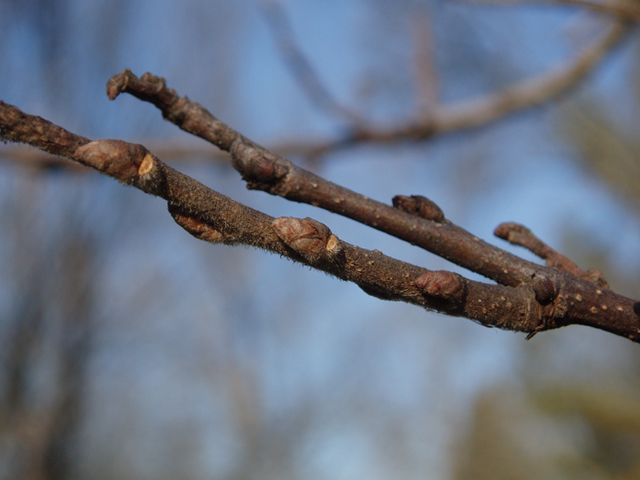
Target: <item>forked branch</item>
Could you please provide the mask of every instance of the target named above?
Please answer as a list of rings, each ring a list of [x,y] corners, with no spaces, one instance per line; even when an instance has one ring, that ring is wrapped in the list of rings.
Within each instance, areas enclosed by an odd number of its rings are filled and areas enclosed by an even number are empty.
[[[275,253],[357,284],[367,293],[383,299],[404,301],[450,315],[466,317],[484,325],[532,334],[571,324],[589,325],[640,342],[639,303],[615,293],[598,283],[567,272],[563,265],[544,266],[529,262],[482,241],[447,220],[438,206],[422,196],[396,196],[392,206],[377,202],[323,179],[260,147],[210,114],[205,108],[167,88],[163,79],[150,74],[138,78],[127,70],[108,81],[108,96],[113,99],[123,91],[158,106],[165,119],[231,153],[232,163],[250,186],[295,201],[306,202],[349,217],[417,245],[496,281],[498,285],[472,281],[452,272],[432,271],[391,258],[378,251],[370,251],[341,241],[324,225],[312,219],[274,218],[239,203],[206,187],[195,180],[167,166],[142,146],[115,140],[91,140],[73,134],[43,119],[25,114],[13,106],[0,102],[0,138],[5,141],[22,142],[78,162],[167,201],[171,215],[178,224],[197,238],[214,243],[249,245]]]
[[[434,272],[388,257],[380,252],[363,249],[339,240],[326,226],[312,219],[285,217],[276,219],[237,202],[209,188],[164,164],[143,146],[118,140],[91,140],[73,134],[41,118],[25,114],[15,107],[0,101],[0,138],[5,141],[22,142],[68,158],[167,201],[170,213],[178,224],[197,238],[214,243],[249,245],[272,252],[355,283],[369,294],[389,300],[400,300],[445,313],[464,316],[486,325],[527,332],[533,331],[542,319],[542,310],[536,302],[532,289],[490,285],[465,279],[449,272]]]

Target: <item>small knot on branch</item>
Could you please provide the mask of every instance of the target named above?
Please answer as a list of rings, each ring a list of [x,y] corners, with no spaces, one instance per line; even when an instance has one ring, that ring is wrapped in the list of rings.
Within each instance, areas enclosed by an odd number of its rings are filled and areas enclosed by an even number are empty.
[[[445,220],[445,216],[441,208],[433,201],[421,195],[414,195],[410,196],[396,195],[392,200],[393,206],[400,210],[434,222],[441,223]]]
[[[534,291],[536,300],[543,306],[549,305],[558,295],[558,289],[552,280],[543,275],[534,274],[532,279],[530,285]]]
[[[272,222],[273,227],[278,237],[287,245],[294,250],[312,264],[318,263],[323,260],[332,260],[343,250],[339,239],[331,231],[327,226],[311,218],[279,217]]]
[[[278,157],[238,135],[238,136],[232,143],[230,149],[231,159],[233,167],[242,174],[242,178],[247,182],[247,188],[266,190],[289,172],[289,169],[279,161]]]
[[[461,302],[464,298],[466,290],[466,280],[461,275],[448,271],[430,271],[421,275],[415,280],[414,284],[421,290],[424,295],[441,298],[441,299],[454,302]]]
[[[168,203],[168,208],[169,212],[176,223],[194,237],[211,243],[223,243],[226,239],[224,234],[210,225],[192,216],[187,215],[181,212],[180,208],[172,203]]]
[[[115,75],[110,78],[107,83],[106,89],[109,100],[115,100],[119,94],[125,92],[128,85],[129,79],[134,75],[130,69],[126,69],[121,73]]]
[[[120,140],[107,139],[94,141],[81,146],[75,150],[74,155],[81,162],[119,180],[124,183],[130,183],[139,176],[147,174],[153,169],[154,161],[152,157],[144,146],[125,142]]]

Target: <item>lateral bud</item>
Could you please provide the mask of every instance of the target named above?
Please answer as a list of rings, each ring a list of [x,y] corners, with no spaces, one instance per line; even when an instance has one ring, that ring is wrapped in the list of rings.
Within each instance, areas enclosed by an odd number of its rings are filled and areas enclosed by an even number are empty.
[[[120,140],[108,139],[104,140],[96,140],[81,146],[75,150],[74,155],[83,163],[119,180],[124,183],[131,183],[137,176],[149,173],[153,169],[154,163],[153,158],[146,149],[141,145],[128,143]]]
[[[224,240],[224,235],[213,227],[192,217],[182,215],[178,213],[172,213],[172,217],[176,223],[190,234],[198,239],[212,243],[222,243]]]
[[[603,274],[600,270],[596,269],[589,269],[586,273],[586,278],[593,283],[599,286],[604,288],[609,289],[610,287]]]
[[[416,195],[408,196],[398,195],[392,198],[392,202],[394,207],[407,213],[409,213],[434,222],[441,223],[445,220],[445,216],[441,208],[433,201],[421,195]]]
[[[558,295],[557,289],[553,281],[544,275],[539,275],[535,274],[531,280],[530,284],[535,294],[536,301],[544,306],[549,305]]]
[[[232,240],[214,227],[192,216],[183,213],[177,205],[168,202],[168,209],[170,214],[176,223],[194,237],[211,243],[222,243],[233,244]]]
[[[281,240],[311,263],[315,263],[325,259],[332,260],[342,249],[340,241],[331,231],[327,226],[311,218],[280,217],[274,220],[272,224],[277,235]]]
[[[233,142],[230,149],[232,166],[241,173],[244,180],[247,181],[247,188],[252,189],[264,189],[280,179],[288,173],[288,168],[280,163],[277,157],[269,152],[247,140],[243,136],[239,136]]]
[[[461,275],[448,271],[429,271],[419,276],[413,283],[427,296],[434,297],[449,301],[463,301],[466,291],[466,280]]]

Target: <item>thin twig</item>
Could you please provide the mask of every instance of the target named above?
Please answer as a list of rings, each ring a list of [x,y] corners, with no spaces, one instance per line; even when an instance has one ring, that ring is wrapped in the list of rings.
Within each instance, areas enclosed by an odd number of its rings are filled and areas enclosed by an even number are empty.
[[[55,151],[64,156],[150,194],[166,199],[173,219],[192,235],[209,242],[248,245],[272,252],[357,284],[368,294],[387,300],[399,300],[451,315],[464,316],[485,325],[526,332],[534,331],[543,321],[544,307],[536,301],[534,292],[528,287],[513,288],[472,281],[454,273],[431,271],[389,257],[376,250],[372,251],[351,245],[338,239],[326,226],[314,220],[283,217],[276,219],[237,202],[209,188],[164,164],[141,145],[128,143],[120,140],[90,140],[76,135],[40,118],[25,114],[15,107],[0,101],[0,138],[5,141],[22,142],[47,151]]]
[[[593,282],[605,288],[609,288],[608,284],[599,270],[591,269],[586,272],[580,268],[572,261],[567,257],[559,253],[533,234],[530,229],[522,225],[515,223],[503,223],[496,228],[494,232],[496,236],[505,240],[515,245],[522,246],[541,258],[545,260],[548,267],[558,269]]]
[[[328,143],[311,151],[312,156],[321,155],[329,151],[368,142],[395,142],[405,140],[424,140],[440,135],[487,125],[522,110],[544,104],[555,99],[581,82],[605,56],[611,50],[622,40],[632,26],[626,20],[639,12],[630,7],[611,3],[601,4],[585,0],[556,0],[565,3],[579,4],[592,8],[617,13],[614,23],[601,39],[588,47],[570,64],[487,95],[457,104],[444,106],[431,105],[417,121],[398,127],[383,129],[371,126],[355,113],[337,103],[322,84],[310,63],[296,45],[287,18],[280,5],[274,1],[266,10],[280,48],[293,73],[311,100],[328,113],[354,121],[350,133],[338,141]]]
[[[609,14],[621,19],[636,22],[640,19],[640,6],[634,0],[628,1],[612,0],[604,1],[582,0],[460,0],[465,3],[478,3],[483,4],[506,5],[510,6],[527,4],[538,5],[551,5],[556,7],[560,4],[584,8],[597,12]]]
[[[561,270],[531,263],[483,242],[445,219],[440,209],[423,197],[402,197],[396,199],[396,208],[376,202],[305,171],[255,144],[216,118],[200,105],[177,95],[175,91],[166,87],[164,79],[151,74],[145,74],[139,79],[128,70],[111,78],[106,86],[109,98],[113,99],[124,91],[155,105],[161,110],[164,117],[184,129],[231,153],[233,166],[240,171],[250,188],[259,189],[297,201],[303,201],[352,218],[417,244],[426,243],[429,250],[453,262],[495,279],[504,285],[514,285],[508,292],[527,291],[533,294],[537,306],[530,311],[536,318],[541,307],[542,316],[530,334],[575,323],[587,325],[640,341],[640,303],[617,294],[593,282],[567,273]],[[466,280],[449,272],[428,272],[412,282],[427,296],[447,299],[447,304],[437,310],[470,318],[474,315],[486,315],[480,322],[484,323],[488,317],[504,328],[507,319],[501,316],[512,300],[496,291],[486,297],[473,290],[477,303],[467,301],[470,290]],[[396,299],[395,294],[389,295],[384,289],[363,287],[366,292],[381,298]],[[518,320],[510,320],[517,324],[529,318],[529,312]],[[525,293],[521,295],[518,305],[527,304]]]
[[[255,144],[216,118],[202,106],[168,88],[164,79],[148,73],[139,78],[127,70],[109,79],[107,89],[109,98],[113,99],[122,92],[152,103],[161,110],[163,117],[188,132],[207,140],[221,149],[231,153],[233,166],[241,173],[251,189],[258,189],[298,202],[310,204],[350,218],[418,246],[504,285],[517,286],[528,281],[540,266],[524,260],[483,241],[461,228],[448,221],[435,222],[369,198],[326,180]]]
[[[599,12],[606,13],[627,20],[636,22],[640,20],[640,6],[634,1],[603,1],[605,2],[588,0],[553,0],[552,3],[556,2],[569,5],[583,7]]]
[[[285,155],[303,154],[309,157],[314,157],[336,149],[368,142],[396,142],[406,140],[425,140],[436,136],[467,129],[477,128],[499,120],[524,109],[538,106],[555,99],[575,86],[589,74],[605,56],[610,51],[622,40],[631,27],[627,22],[617,21],[601,39],[588,48],[570,65],[514,85],[503,90],[480,98],[454,105],[429,108],[426,116],[416,122],[390,129],[378,129],[367,125],[351,112],[335,103],[316,77],[320,90],[326,93],[315,97],[329,99],[328,105],[332,104],[341,111],[355,120],[355,126],[351,134],[337,141],[296,142],[274,147],[272,150]],[[202,127],[197,124],[192,130],[187,126],[183,129],[201,137],[195,130]],[[154,97],[153,92],[146,96],[139,91],[137,96],[143,100]],[[29,154],[21,153],[15,158],[24,158],[26,162],[33,157]],[[36,157],[48,165],[50,160],[45,157]],[[179,119],[173,120],[169,119],[180,126]],[[229,148],[219,147],[225,150]]]

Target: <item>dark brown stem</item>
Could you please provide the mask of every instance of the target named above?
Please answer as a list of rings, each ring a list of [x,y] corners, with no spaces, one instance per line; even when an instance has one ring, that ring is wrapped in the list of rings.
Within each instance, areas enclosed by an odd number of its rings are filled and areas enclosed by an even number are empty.
[[[491,258],[457,259],[461,264],[483,263],[505,265],[522,276],[529,270],[532,274],[516,287],[486,284],[469,280],[452,272],[433,272],[341,241],[324,225],[314,220],[285,217],[277,219],[243,205],[208,188],[193,179],[170,168],[148,152],[145,147],[116,140],[91,141],[75,135],[40,118],[25,114],[16,108],[0,101],[0,134],[2,139],[29,144],[47,151],[58,153],[167,201],[170,212],[178,224],[194,236],[215,243],[251,245],[283,256],[357,284],[367,293],[388,300],[400,300],[451,315],[463,316],[485,325],[532,333],[573,324],[589,325],[640,342],[639,304],[591,282],[557,269],[531,264],[490,246],[451,224],[432,203],[421,197],[402,197],[401,206],[413,213],[377,203],[367,203],[368,199],[331,184],[321,188],[335,188],[338,195],[318,198],[322,203],[331,198],[337,205],[362,200],[364,204],[364,218],[375,218],[377,222],[386,222],[384,215],[397,215],[395,222],[408,222],[409,229],[440,230],[468,248],[456,247],[447,251],[464,256],[477,256],[487,251]],[[289,198],[288,189],[302,187],[312,192],[320,188],[321,179],[308,173],[296,174],[294,166],[285,160],[274,157],[215,119],[210,119],[201,126],[201,132],[216,132],[232,153],[235,163],[242,164],[246,175],[256,185],[285,190],[277,193]],[[198,120],[189,114],[181,115],[182,109],[205,110],[178,98],[176,112],[168,111],[186,125]],[[168,92],[163,84],[151,97],[161,103],[166,100],[172,101],[175,92]],[[504,278],[511,281],[516,277],[505,271]],[[479,247],[468,247],[469,238]],[[437,234],[431,234],[431,239],[442,240]],[[353,202],[348,208],[357,210],[358,206]],[[288,182],[286,177],[293,177],[297,183]]]
[[[24,143],[35,146],[46,152],[68,158],[77,161],[81,161],[74,156],[75,149],[91,141],[89,139],[71,133],[38,116],[27,115],[17,108],[5,103],[0,100],[1,113],[0,132],[0,140],[6,142]]]
[[[347,217],[423,248],[435,254],[504,285],[516,286],[529,281],[540,266],[522,259],[485,242],[446,220],[440,210],[442,221],[431,220],[374,200],[326,180],[255,144],[216,118],[203,107],[185,97],[181,97],[172,89],[167,88],[164,79],[148,73],[138,79],[131,71],[127,70],[109,79],[107,89],[109,98],[113,99],[122,91],[153,104],[160,109],[164,118],[171,121],[184,130],[198,136],[231,153],[233,166],[241,173],[249,188],[258,189],[298,202],[310,204]]]
[[[423,281],[428,270],[391,258],[376,250],[371,251],[354,246],[340,240],[324,225],[312,219],[301,219],[286,217],[276,219],[237,202],[207,187],[161,162],[143,146],[118,140],[102,140],[94,141],[75,135],[40,118],[25,114],[16,108],[0,101],[0,131],[4,139],[27,143],[38,148],[54,151],[152,195],[159,196],[168,202],[169,210],[175,221],[191,234],[203,240],[216,243],[249,245],[269,251],[326,272],[344,280],[354,282],[369,294],[389,300],[400,300],[440,312],[465,316],[487,326],[496,326],[510,330],[530,332],[541,322],[542,310],[535,301],[533,292],[527,288],[517,289],[485,284],[458,277],[467,294],[458,296],[438,294]],[[496,297],[503,300],[492,301]]]

